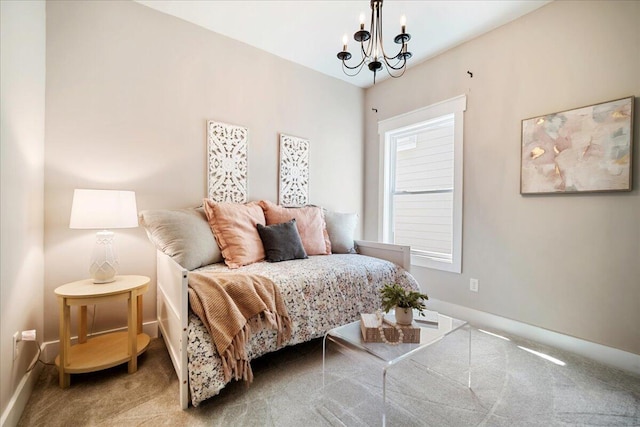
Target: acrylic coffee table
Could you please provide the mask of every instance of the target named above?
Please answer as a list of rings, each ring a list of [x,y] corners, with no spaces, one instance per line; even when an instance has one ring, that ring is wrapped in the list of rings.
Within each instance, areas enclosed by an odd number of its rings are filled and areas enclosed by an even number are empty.
[[[391,345],[383,343],[367,343],[363,341],[360,326],[360,320],[329,330],[325,335],[323,341],[323,371],[322,380],[324,389],[325,383],[325,364],[327,344],[329,342],[367,354],[382,364],[382,425],[386,426],[386,381],[387,371],[398,363],[426,349],[454,332],[466,327],[469,333],[468,348],[468,357],[469,363],[467,388],[471,388],[471,329],[466,321],[438,314],[438,325],[424,324],[414,320],[414,325],[420,327],[420,344],[407,344]],[[385,318],[395,322],[393,312],[385,315]],[[414,317],[417,321],[420,317],[415,311]]]

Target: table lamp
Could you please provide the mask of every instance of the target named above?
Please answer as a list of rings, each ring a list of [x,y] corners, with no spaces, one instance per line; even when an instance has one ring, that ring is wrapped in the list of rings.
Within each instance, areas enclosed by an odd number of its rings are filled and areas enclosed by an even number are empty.
[[[98,229],[96,236],[96,244],[92,253],[89,271],[94,283],[106,283],[113,282],[117,271],[118,259],[113,243],[114,233],[107,229],[124,228],[133,228],[138,226],[137,210],[135,192],[131,191],[107,190],[75,189],[74,193],[69,226],[72,229]]]

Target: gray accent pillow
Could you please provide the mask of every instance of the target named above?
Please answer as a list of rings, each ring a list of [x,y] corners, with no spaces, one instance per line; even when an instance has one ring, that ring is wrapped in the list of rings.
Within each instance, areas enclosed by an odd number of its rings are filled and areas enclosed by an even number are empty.
[[[331,249],[332,253],[340,254],[343,253],[356,253],[355,247],[354,236],[358,220],[358,215],[354,213],[344,213],[325,211],[325,219],[327,230],[331,244]]]
[[[297,228],[295,219],[291,219],[290,221],[266,226],[259,223],[257,225],[258,232],[263,244],[265,255],[265,259],[270,262],[277,262],[296,259],[306,259],[308,257],[305,251]]]
[[[223,261],[222,255],[209,225],[203,207],[172,210],[146,210],[139,213],[140,224],[144,227],[150,240],[154,243],[157,249],[170,256],[179,264],[187,270],[192,270],[199,267]]]

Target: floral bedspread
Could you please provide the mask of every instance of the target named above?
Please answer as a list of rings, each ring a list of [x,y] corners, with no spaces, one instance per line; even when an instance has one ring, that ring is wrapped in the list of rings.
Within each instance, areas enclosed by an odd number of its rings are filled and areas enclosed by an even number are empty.
[[[263,330],[253,335],[247,345],[247,355],[252,359],[285,346],[304,342],[323,336],[329,329],[355,321],[361,313],[372,312],[380,308],[380,288],[386,284],[397,283],[406,288],[418,289],[418,284],[412,276],[399,266],[384,260],[356,254],[335,254],[331,255],[312,256],[307,259],[287,261],[277,263],[259,262],[232,271],[257,274],[267,277],[278,285],[292,322],[292,338],[280,347],[276,346],[276,332],[272,330]],[[221,366],[221,360],[212,343],[209,333],[199,318],[190,311],[188,327],[188,361],[189,381],[192,403],[195,407],[206,399],[216,395],[225,387]],[[196,271],[230,271],[225,265],[221,263],[200,268]]]

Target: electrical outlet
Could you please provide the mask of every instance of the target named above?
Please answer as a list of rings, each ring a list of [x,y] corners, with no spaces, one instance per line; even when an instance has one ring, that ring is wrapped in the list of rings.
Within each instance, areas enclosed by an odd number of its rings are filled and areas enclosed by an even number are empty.
[[[478,292],[479,284],[479,283],[478,279],[472,278],[470,280],[470,291],[477,292]]]
[[[21,332],[21,340],[24,341],[36,341],[36,330],[26,330]]]
[[[20,340],[20,332],[16,331],[13,335],[13,360],[15,360],[17,359],[19,354],[18,349],[18,343]]]

